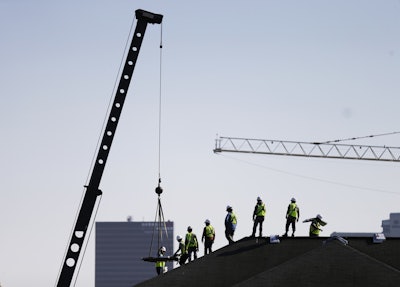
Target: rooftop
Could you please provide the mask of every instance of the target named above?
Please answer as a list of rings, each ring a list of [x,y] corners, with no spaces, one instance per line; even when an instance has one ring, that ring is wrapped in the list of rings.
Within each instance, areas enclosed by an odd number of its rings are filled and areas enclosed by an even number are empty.
[[[393,286],[400,286],[400,238],[388,238],[382,243],[377,244],[369,237],[346,238],[347,242],[325,237],[314,238],[304,237],[297,237],[293,238],[280,238],[280,243],[270,243],[270,238],[245,238],[233,244],[224,247],[183,266],[170,271],[162,275],[136,285],[140,287],[163,286],[233,286],[239,287],[254,286],[286,286],[293,284],[297,286]]]

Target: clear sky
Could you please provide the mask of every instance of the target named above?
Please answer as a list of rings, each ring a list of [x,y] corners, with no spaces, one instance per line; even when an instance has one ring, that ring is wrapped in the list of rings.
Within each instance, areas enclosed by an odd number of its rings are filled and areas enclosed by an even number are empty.
[[[213,1],[48,1],[0,0],[0,33],[1,37],[0,68],[1,185],[0,200],[0,281],[3,287],[54,286],[94,155],[125,47],[136,8],[164,15],[163,25],[161,158],[162,198],[165,218],[175,221],[176,234],[184,235],[189,224],[200,237],[205,219],[210,219],[217,232],[215,249],[226,245],[223,223],[226,205],[232,205],[238,217],[237,239],[250,235],[252,226],[251,216],[258,195],[268,206],[264,235],[283,234],[286,209],[291,197],[297,197],[302,219],[321,214],[327,222],[323,236],[336,231],[369,232],[381,231],[381,220],[389,218],[390,212],[400,212],[399,163],[281,157],[275,156],[212,153],[216,135],[238,137],[302,141],[324,141],[399,131],[400,81],[400,1],[393,0]],[[100,187],[104,192],[96,221],[125,221],[129,214],[137,221],[153,221],[157,203],[154,191],[158,180],[158,125],[160,57],[159,45],[161,36],[160,25],[149,25]],[[94,231],[89,242],[76,286],[94,286]],[[394,135],[347,142],[353,144],[400,146],[400,136]],[[308,235],[308,224],[299,223],[297,236]]]

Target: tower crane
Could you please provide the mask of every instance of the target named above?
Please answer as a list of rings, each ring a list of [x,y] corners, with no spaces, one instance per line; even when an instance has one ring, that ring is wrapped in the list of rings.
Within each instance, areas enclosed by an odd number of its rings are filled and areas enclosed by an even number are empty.
[[[94,165],[85,192],[74,227],[61,269],[57,283],[57,287],[67,287],[71,286],[75,271],[79,258],[89,227],[98,197],[103,193],[99,188],[100,183],[111,146],[114,137],[126,96],[131,80],[146,29],[148,24],[161,24],[163,15],[156,14],[139,9],[134,12],[137,20],[136,26],[127,55],[117,90],[113,101]]]
[[[217,137],[215,145],[214,153],[229,152],[243,153],[262,154],[273,155],[306,157],[344,159],[379,161],[400,162],[400,147],[375,146],[369,145],[355,145],[325,142],[311,142],[289,141],[278,140],[256,139],[229,137]]]

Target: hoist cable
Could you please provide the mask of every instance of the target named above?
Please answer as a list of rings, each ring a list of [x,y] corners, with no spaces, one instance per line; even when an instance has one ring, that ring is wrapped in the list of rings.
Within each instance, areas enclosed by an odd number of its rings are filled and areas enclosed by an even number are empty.
[[[159,183],[161,180],[161,132],[162,112],[162,50],[163,46],[162,37],[162,24],[161,22],[160,31],[160,54],[159,75],[159,108],[158,115],[159,119],[158,123],[159,127],[158,134],[158,169]]]
[[[75,286],[80,272],[83,261],[83,259],[85,255],[89,241],[93,228],[95,224],[95,219],[97,215],[102,197],[102,194],[100,194],[98,202],[93,219],[91,222],[89,230],[89,233],[87,238],[86,243],[83,249],[82,259],[80,261],[79,268],[78,266],[77,274],[74,281],[73,286]]]
[[[355,137],[343,139],[339,139],[330,141],[321,142],[317,142],[314,144],[322,144],[335,143],[344,141],[355,140],[366,138],[369,138],[382,136],[398,134],[400,133],[400,131],[396,132],[394,132],[378,134],[365,136]]]

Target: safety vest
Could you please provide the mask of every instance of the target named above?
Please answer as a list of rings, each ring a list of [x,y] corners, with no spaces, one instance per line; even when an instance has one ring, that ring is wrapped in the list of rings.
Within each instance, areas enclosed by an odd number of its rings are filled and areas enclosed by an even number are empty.
[[[236,225],[237,223],[236,215],[232,212],[230,214],[230,219],[231,223]]]
[[[158,261],[155,263],[155,267],[160,267],[164,268],[165,266],[165,261]]]
[[[318,236],[320,233],[320,229],[321,225],[319,221],[316,219],[314,219],[311,224],[310,227],[310,234],[313,234]]]
[[[196,235],[190,232],[186,234],[186,238],[185,242],[186,248],[191,247],[198,247],[198,244]]]
[[[207,225],[205,228],[205,236],[209,238],[213,238],[215,233],[214,229],[211,225]]]
[[[164,268],[165,266],[165,261],[156,261],[155,266],[156,267],[160,267]],[[160,251],[158,254],[159,257],[163,257],[162,253]]]
[[[180,247],[181,254],[185,254],[186,253],[185,244],[182,242],[179,243],[179,249]]]
[[[265,208],[265,204],[263,203],[261,204],[257,204],[255,214],[257,216],[265,216],[266,212]]]
[[[297,203],[291,203],[290,202],[289,207],[288,215],[292,217],[297,218],[298,216],[298,208],[296,204]]]

